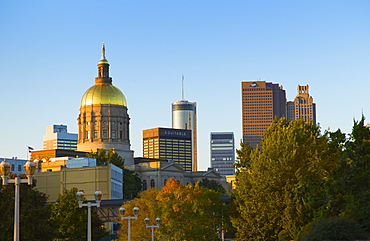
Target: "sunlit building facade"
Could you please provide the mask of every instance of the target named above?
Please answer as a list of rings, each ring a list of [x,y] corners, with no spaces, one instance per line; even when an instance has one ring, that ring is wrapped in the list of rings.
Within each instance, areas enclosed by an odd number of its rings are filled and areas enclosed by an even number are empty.
[[[68,133],[67,130],[67,126],[65,125],[50,125],[46,127],[46,133],[43,137],[43,150],[54,149],[71,150],[75,150],[77,149],[77,145],[78,135],[74,133]]]
[[[181,100],[174,103],[172,103],[172,128],[176,129],[180,129],[191,130],[192,148],[192,171],[197,171],[197,135],[196,112],[196,102],[190,102],[185,100]]]
[[[302,119],[307,123],[312,122],[310,123],[316,124],[316,105],[313,101],[313,97],[309,95],[309,86],[307,85],[304,86],[298,85],[297,88],[298,93],[294,100],[295,101],[289,101],[287,104],[287,116],[288,120],[297,119]]]
[[[232,175],[235,173],[235,169],[232,166],[235,160],[235,153],[234,132],[210,132],[210,148],[211,166],[213,170],[221,175],[223,181],[226,181],[226,175]]]
[[[167,160],[179,164],[181,164],[186,172],[191,172],[193,168],[192,167],[192,139],[191,130],[180,129],[164,128],[160,127],[146,130],[143,130],[143,158],[151,158]]]
[[[262,81],[246,81],[242,83],[242,116],[243,138],[243,142],[248,144],[253,147],[260,144],[263,136],[266,130],[271,124],[275,117],[279,118],[286,115],[286,93],[282,86],[270,82]]]

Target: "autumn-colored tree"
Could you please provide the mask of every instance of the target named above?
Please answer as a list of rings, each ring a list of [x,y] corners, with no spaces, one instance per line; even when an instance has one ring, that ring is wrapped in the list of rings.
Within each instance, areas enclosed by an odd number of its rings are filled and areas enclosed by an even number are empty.
[[[243,240],[292,240],[302,227],[313,219],[312,212],[306,208],[303,198],[302,188],[308,180],[322,180],[328,177],[335,168],[339,160],[340,151],[337,146],[331,144],[327,135],[320,135],[319,127],[310,123],[306,124],[301,120],[288,121],[284,118],[274,120],[263,137],[261,149],[257,148],[253,150],[244,145],[238,155],[236,184],[234,208],[236,212],[233,213],[232,221],[237,230],[237,236]]]
[[[155,230],[155,235],[158,240],[162,239],[171,241],[198,240],[218,240],[217,233],[217,229],[221,227],[222,223],[222,218],[224,206],[218,192],[202,187],[197,184],[194,187],[192,184],[186,185],[181,185],[172,178],[167,181],[165,186],[160,191],[154,188],[141,192],[138,198],[125,203],[124,207],[128,210],[132,210],[135,205],[140,208],[138,220],[132,221],[131,230],[132,240],[141,240],[150,239],[151,230],[147,229],[143,223],[144,218],[149,217],[152,222],[158,217],[162,220],[161,227]],[[120,232],[122,240],[126,240],[127,234],[127,221],[123,221],[122,228]]]

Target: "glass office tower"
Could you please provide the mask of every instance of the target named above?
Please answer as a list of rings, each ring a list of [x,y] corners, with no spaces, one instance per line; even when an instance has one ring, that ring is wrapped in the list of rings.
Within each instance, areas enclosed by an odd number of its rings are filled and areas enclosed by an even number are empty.
[[[172,104],[172,128],[177,129],[182,129],[191,130],[192,140],[192,165],[193,171],[197,171],[197,137],[196,114],[196,102],[189,102],[185,100],[183,100],[173,103]]]
[[[225,175],[231,175],[235,174],[235,170],[232,166],[235,160],[235,153],[234,132],[211,132],[210,137],[210,146],[211,166],[214,170],[221,175],[223,180],[226,181]]]

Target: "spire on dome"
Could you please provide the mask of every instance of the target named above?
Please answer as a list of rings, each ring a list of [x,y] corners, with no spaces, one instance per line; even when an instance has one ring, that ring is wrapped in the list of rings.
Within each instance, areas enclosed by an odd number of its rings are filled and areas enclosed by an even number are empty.
[[[103,41],[102,48],[102,58],[100,59],[105,59],[105,45]]]
[[[95,78],[96,85],[97,84],[102,84],[100,83],[106,84],[110,84],[112,83],[112,79],[109,76],[109,65],[108,61],[105,57],[105,45],[103,41],[102,48],[102,55],[100,60],[98,64],[98,77]]]
[[[108,64],[108,62],[105,56],[105,44],[103,41],[102,48],[102,54],[101,58],[99,62],[100,63]]]

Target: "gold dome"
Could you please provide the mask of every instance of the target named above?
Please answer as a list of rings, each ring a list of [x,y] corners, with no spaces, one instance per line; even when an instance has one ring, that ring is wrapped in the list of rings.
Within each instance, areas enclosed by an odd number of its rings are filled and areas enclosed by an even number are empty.
[[[126,106],[127,108],[127,102],[125,97],[121,91],[118,88],[111,84],[95,84],[86,91],[83,96],[81,102],[80,107],[92,105],[108,104]]]

